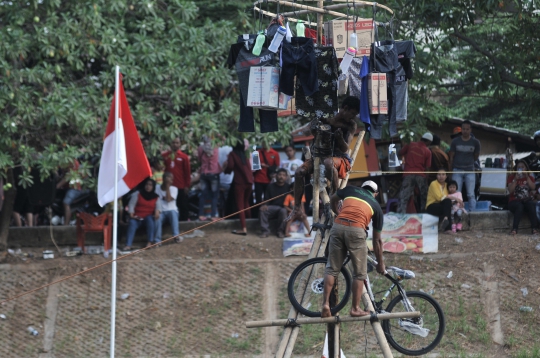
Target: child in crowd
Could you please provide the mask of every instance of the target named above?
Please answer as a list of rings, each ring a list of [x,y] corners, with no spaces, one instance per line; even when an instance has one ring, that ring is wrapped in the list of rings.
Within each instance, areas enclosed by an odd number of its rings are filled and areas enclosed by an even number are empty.
[[[285,237],[291,237],[290,230],[291,223],[296,220],[301,221],[306,229],[305,237],[311,237],[310,232],[309,234],[310,229],[309,224],[307,220],[307,216],[304,211],[304,205],[300,205],[300,211],[286,223],[285,233]],[[289,194],[285,198],[284,202],[284,206],[289,214],[291,213],[294,207],[294,202],[295,202],[293,194]],[[290,183],[290,189],[293,190],[294,188],[294,183]],[[302,198],[302,203],[306,203],[305,194]]]
[[[452,180],[447,184],[448,193],[448,197],[452,202],[451,215],[450,217],[452,232],[455,233],[462,230],[462,214],[466,213],[461,192],[457,191],[458,185],[456,181]]]

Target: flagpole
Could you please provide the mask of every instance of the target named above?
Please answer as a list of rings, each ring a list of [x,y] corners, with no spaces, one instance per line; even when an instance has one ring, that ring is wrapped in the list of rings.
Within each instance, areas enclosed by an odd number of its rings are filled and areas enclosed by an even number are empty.
[[[119,150],[119,100],[120,94],[119,92],[120,78],[119,66],[116,66],[115,81],[115,142],[115,162],[114,185],[114,197],[113,224],[113,232],[112,255],[111,304],[110,345],[110,358],[114,358],[115,354],[115,325],[116,303],[116,287],[117,265],[116,261],[117,257],[117,249],[118,205],[118,178],[119,174],[118,172]]]

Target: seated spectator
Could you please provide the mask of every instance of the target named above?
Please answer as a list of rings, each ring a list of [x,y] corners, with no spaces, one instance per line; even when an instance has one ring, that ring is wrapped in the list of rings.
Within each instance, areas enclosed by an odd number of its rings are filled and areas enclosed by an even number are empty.
[[[285,154],[287,155],[287,159],[281,162],[281,168],[287,169],[288,172],[291,179],[291,182],[294,182],[294,176],[297,169],[303,164],[302,160],[296,158],[296,152],[293,146],[292,145],[288,145],[284,147]]]
[[[452,202],[451,215],[449,219],[451,224],[452,232],[455,233],[462,230],[462,219],[463,213],[466,213],[464,206],[463,198],[461,192],[457,191],[458,186],[456,181],[451,180],[447,185],[448,194],[447,198],[449,198]]]
[[[519,224],[524,211],[526,211],[531,222],[532,234],[538,234],[538,222],[536,214],[536,205],[533,199],[533,192],[535,188],[535,181],[533,175],[529,174],[529,169],[524,160],[518,160],[515,166],[517,173],[510,175],[507,180],[508,188],[510,194],[508,206],[509,210],[514,214],[512,231],[509,233],[512,235],[517,235]]]
[[[277,236],[282,239],[285,235],[284,231],[285,229],[285,225],[284,221],[287,216],[287,211],[284,206],[285,194],[290,190],[286,182],[288,175],[288,171],[282,168],[277,170],[276,181],[267,185],[264,198],[267,200],[274,199],[266,204],[260,206],[259,217],[262,234],[258,237],[265,238],[270,234],[269,224],[269,220],[277,217],[279,226]]]
[[[128,204],[128,210],[130,217],[127,233],[127,243],[123,251],[127,251],[132,249],[132,245],[136,230],[144,224],[146,227],[148,240],[147,247],[151,245],[155,240],[155,221],[159,220],[161,208],[158,199],[158,195],[155,191],[156,187],[155,181],[149,178],[145,180],[144,189],[133,193]]]
[[[165,221],[168,221],[171,226],[173,236],[179,236],[179,215],[176,200],[178,193],[178,189],[172,185],[173,179],[173,174],[169,172],[164,173],[162,178],[163,184],[156,186],[156,192],[161,210],[159,219],[155,223],[155,242],[160,242],[162,237],[162,226]],[[177,237],[175,239],[176,242],[181,242],[181,238]]]
[[[290,226],[293,221],[301,221],[306,229],[305,237],[311,237],[310,233],[310,228],[308,220],[304,210],[304,205],[300,205],[300,210],[296,214],[291,217],[291,219],[286,222],[285,233],[285,237],[291,237],[290,230]],[[288,214],[292,212],[294,208],[294,196],[290,193],[285,196],[284,205],[286,209]],[[288,187],[292,192],[294,189],[294,183],[290,183],[292,184]],[[305,204],[306,198],[305,200],[305,194],[302,198],[302,204]]]
[[[438,170],[437,179],[432,182],[429,187],[428,192],[426,206],[426,213],[439,217],[442,220],[439,226],[439,231],[442,231],[446,233],[450,233],[451,226],[450,221],[452,205],[451,199],[447,198],[448,194],[446,181],[447,177],[446,170],[442,168]]]
[[[22,227],[21,215],[25,215],[25,226],[30,227],[35,226],[33,225],[34,217],[33,215],[34,211],[34,206],[30,203],[29,191],[21,185],[19,185],[19,177],[22,173],[21,167],[17,167],[13,170],[14,174],[16,193],[15,200],[13,206],[13,211],[12,215],[15,222],[15,226]]]
[[[200,177],[200,183],[201,193],[199,203],[199,220],[215,220],[219,219],[218,208],[219,193],[220,189],[219,183],[221,168],[219,164],[219,148],[212,145],[210,138],[205,135],[203,137],[203,144],[198,147],[198,158],[201,165],[199,169]],[[204,213],[205,205],[207,201],[211,201],[211,212],[209,216],[205,216]]]
[[[82,189],[82,180],[79,170],[80,164],[78,160],[75,160],[65,173],[60,181],[57,183],[56,188],[58,189],[62,189],[68,185],[68,189],[63,199],[64,217],[64,225],[75,225],[75,220],[71,221],[71,205],[79,199],[84,196],[90,193],[90,191]]]
[[[232,233],[238,235],[247,235],[246,217],[251,218],[251,210],[243,210],[250,207],[250,202],[252,195],[252,188],[254,181],[253,174],[251,168],[251,163],[245,151],[245,146],[243,141],[239,139],[237,143],[229,154],[227,161],[223,163],[223,172],[226,174],[233,173],[232,185],[233,185],[236,201],[237,208],[239,212],[240,223],[242,227],[242,231],[233,230]]]

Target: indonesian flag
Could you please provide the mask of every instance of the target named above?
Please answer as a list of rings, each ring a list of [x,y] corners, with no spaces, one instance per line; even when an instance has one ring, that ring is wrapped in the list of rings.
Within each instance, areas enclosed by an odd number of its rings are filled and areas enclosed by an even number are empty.
[[[127,193],[141,182],[152,174],[148,161],[132,117],[120,76],[119,91],[119,125],[118,129],[119,137],[118,147],[115,142],[115,99],[113,96],[104,142],[100,165],[98,181],[98,201],[101,207],[117,198],[114,197],[114,187],[115,167],[118,166],[118,198]],[[118,162],[115,164],[115,150],[118,150]]]

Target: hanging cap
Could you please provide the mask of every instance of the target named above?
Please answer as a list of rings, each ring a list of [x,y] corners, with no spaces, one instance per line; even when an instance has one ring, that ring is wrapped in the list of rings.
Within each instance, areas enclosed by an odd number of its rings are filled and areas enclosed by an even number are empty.
[[[451,136],[451,138],[454,138],[460,135],[461,135],[462,130],[461,127],[455,127],[453,130],[453,132]]]
[[[378,187],[376,183],[370,180],[368,180],[362,184],[362,188],[368,187],[372,189],[374,193],[377,193],[378,191]]]
[[[433,135],[431,133],[427,132],[422,136],[422,139],[425,139],[431,142],[432,140],[433,142]]]

